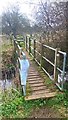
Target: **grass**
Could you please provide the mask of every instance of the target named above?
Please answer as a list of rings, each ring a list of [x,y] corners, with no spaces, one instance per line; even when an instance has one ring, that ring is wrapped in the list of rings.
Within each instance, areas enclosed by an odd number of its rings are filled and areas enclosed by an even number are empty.
[[[24,48],[25,46],[24,42],[18,42],[20,47]]]
[[[12,90],[11,96],[10,97],[7,93],[9,92],[7,91],[6,91],[3,97],[3,102],[4,100],[2,107],[2,115],[5,117],[9,117],[9,118],[13,117],[14,118],[19,117],[17,118],[23,117],[24,118],[29,116],[27,115],[29,115],[32,108],[35,107],[40,107],[46,104],[46,100],[42,100],[41,98],[41,100],[29,101],[25,101],[23,96],[20,94],[19,94]]]
[[[11,93],[9,92],[11,94],[8,94],[8,90],[7,92],[6,90],[2,98],[3,102],[2,107],[2,114],[5,119],[5,117],[10,118],[28,118],[28,117],[31,113],[32,109],[36,108],[41,109],[44,105],[44,107],[48,107],[53,108],[57,110],[59,109],[59,110],[61,109],[60,113],[61,112],[62,115],[62,108],[64,108],[68,107],[68,102],[66,97],[66,93],[61,94],[59,93],[56,97],[48,99],[41,99],[37,100],[25,101],[25,100],[21,93],[19,94],[17,93],[19,92],[17,92],[12,89],[11,88]]]
[[[10,50],[13,49],[13,46],[10,42],[9,46],[8,44],[3,44],[2,47],[2,51],[8,51],[10,48]]]

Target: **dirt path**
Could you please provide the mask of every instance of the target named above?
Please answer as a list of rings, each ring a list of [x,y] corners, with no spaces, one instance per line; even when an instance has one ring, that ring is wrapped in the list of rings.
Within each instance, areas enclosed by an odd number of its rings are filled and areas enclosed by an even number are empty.
[[[31,118],[63,118],[63,114],[61,114],[56,110],[52,108],[48,107],[41,107],[40,109],[38,108],[33,109],[30,116],[28,117]]]

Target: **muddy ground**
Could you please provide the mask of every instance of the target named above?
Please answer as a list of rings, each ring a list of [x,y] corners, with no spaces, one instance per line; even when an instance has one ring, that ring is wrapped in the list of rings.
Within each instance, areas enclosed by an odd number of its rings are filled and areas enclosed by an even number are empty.
[[[30,116],[28,117],[31,118],[63,118],[64,117],[63,114],[61,114],[56,110],[52,108],[48,107],[41,107],[40,109],[38,108],[33,109]]]

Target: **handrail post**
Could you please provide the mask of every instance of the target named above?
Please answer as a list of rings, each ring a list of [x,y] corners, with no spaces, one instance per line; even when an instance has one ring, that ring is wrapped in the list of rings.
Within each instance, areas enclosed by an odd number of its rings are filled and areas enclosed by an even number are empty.
[[[34,58],[35,60],[35,56],[36,44],[36,40],[34,38]]]
[[[27,52],[27,35],[26,37],[26,43],[25,41],[26,50]]]
[[[16,51],[16,41],[14,39],[14,51]]]
[[[31,52],[31,37],[29,37],[29,55]]]
[[[60,67],[60,53],[59,55],[58,51],[60,51],[60,48],[56,48],[58,49],[57,53],[57,67]]]
[[[56,48],[55,52],[55,56],[54,67],[54,82],[56,80],[56,76],[57,64],[57,55],[58,49]]]
[[[43,46],[43,42],[41,42],[41,57],[40,61],[41,67],[42,69],[43,62],[43,58],[42,58],[44,53]]]
[[[15,44],[16,42],[16,51],[18,48],[18,44],[16,40]]]
[[[65,69],[66,57],[66,52],[64,55],[63,66],[63,70],[62,77],[62,81],[61,86],[63,90],[64,80],[65,73]]]

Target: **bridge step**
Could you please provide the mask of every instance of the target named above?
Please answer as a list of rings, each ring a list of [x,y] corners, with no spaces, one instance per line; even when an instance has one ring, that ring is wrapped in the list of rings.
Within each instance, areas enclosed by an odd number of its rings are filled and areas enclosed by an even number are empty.
[[[39,76],[39,74],[37,73],[29,73],[28,77],[29,76]]]
[[[56,96],[56,92],[51,92],[53,93],[46,93],[48,94],[42,93],[44,94],[33,95],[27,96],[26,95],[25,100],[33,100],[43,98],[50,98]]]
[[[40,77],[38,76],[40,75],[36,76],[28,76],[28,79],[35,78],[35,79]]]
[[[43,82],[39,80],[37,81],[35,80],[31,81],[33,80],[29,81],[29,84],[36,84],[34,83],[38,84]]]
[[[50,91],[51,90],[47,89],[45,90],[33,91],[32,95],[44,94],[43,93],[45,94],[48,93],[50,93]]]
[[[29,73],[32,73],[30,72],[34,73],[38,73],[35,69],[31,69],[30,67]]]
[[[43,85],[44,86],[41,86],[31,87],[32,89],[32,91],[44,90],[47,88]]]
[[[30,77],[29,76],[28,81],[34,81],[32,80],[37,81],[38,80],[42,81],[41,78],[37,77],[38,78],[33,77],[35,78],[31,77]]]
[[[28,78],[36,78],[34,77],[38,78],[40,76],[38,75],[34,75],[30,74],[32,75],[28,75]]]
[[[33,74],[38,73],[36,70],[33,70],[29,71],[29,74]]]
[[[36,83],[32,84],[30,84],[32,88],[33,87],[43,86],[43,85],[42,81],[41,83],[37,83],[36,85]]]

